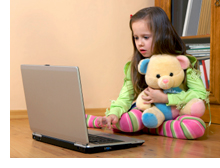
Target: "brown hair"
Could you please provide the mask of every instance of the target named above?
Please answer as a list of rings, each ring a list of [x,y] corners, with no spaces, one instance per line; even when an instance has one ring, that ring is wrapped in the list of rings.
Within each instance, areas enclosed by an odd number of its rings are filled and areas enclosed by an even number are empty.
[[[138,71],[138,63],[144,58],[139,52],[136,47],[133,35],[132,26],[133,23],[139,20],[145,20],[148,25],[148,27],[151,32],[153,37],[152,42],[152,55],[157,54],[165,54],[178,55],[180,54],[185,55],[186,53],[186,48],[184,43],[174,29],[165,12],[161,8],[157,7],[150,7],[142,9],[132,16],[130,20],[130,28],[132,32],[132,39],[134,50],[133,56],[131,62],[131,75],[132,81],[134,88],[135,96],[134,94],[135,99],[136,99],[140,92],[146,88],[147,88],[147,85],[144,78],[144,75],[141,75]]]

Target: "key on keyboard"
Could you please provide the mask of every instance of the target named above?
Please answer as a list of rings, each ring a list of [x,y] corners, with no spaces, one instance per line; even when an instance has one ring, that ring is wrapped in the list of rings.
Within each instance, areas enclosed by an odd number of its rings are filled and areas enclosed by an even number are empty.
[[[118,142],[122,142],[124,141],[109,138],[99,136],[90,134],[88,135],[89,137],[89,142],[97,144],[112,143]]]

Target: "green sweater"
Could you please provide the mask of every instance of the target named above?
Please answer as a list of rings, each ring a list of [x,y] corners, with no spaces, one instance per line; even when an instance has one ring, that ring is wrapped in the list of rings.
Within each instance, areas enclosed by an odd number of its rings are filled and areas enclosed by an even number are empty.
[[[194,98],[199,98],[204,100],[207,99],[207,92],[202,81],[200,77],[200,73],[198,73],[198,70],[190,68],[189,67],[186,71],[186,77],[188,90],[187,91],[183,91],[179,93],[175,94],[168,94],[168,106],[175,105],[180,109],[180,108],[184,107],[187,102]],[[106,113],[106,117],[107,116],[111,114],[115,114],[119,119],[121,117],[123,113],[127,112],[130,108],[132,104],[135,100],[134,99],[134,92],[133,85],[131,79],[131,62],[127,62],[124,68],[125,77],[124,78],[124,83],[119,95],[119,96],[116,101],[112,101],[111,103],[110,110],[107,109]],[[193,67],[196,62],[196,60],[194,57],[188,56],[187,55]]]

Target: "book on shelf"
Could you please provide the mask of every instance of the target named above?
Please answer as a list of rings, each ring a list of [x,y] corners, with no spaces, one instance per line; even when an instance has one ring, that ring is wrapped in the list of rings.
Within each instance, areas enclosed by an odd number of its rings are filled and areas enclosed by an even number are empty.
[[[198,51],[186,50],[186,53],[191,55],[201,57],[206,56],[210,56],[210,50],[201,51],[203,50],[201,50],[197,52]]]
[[[206,59],[205,62],[206,70],[207,72],[208,82],[209,84],[210,78],[210,59]]]
[[[190,54],[193,55],[195,57],[202,57],[209,56],[210,58],[210,53],[205,54],[207,53],[202,53],[200,54]]]
[[[209,88],[209,85],[207,73],[205,62],[206,61],[202,60],[203,73],[204,73],[205,84],[206,88]]]
[[[202,60],[210,59],[210,55],[206,56],[202,56],[198,57],[195,58],[199,61]]]
[[[188,49],[185,51],[197,53],[202,52],[210,52],[210,48],[196,48],[192,49]]]
[[[186,44],[187,51],[186,49],[186,51],[187,53],[192,55],[196,57],[210,57],[210,43],[199,43],[201,44],[197,43],[199,44]]]
[[[183,27],[185,19],[186,12],[188,1],[189,0],[172,0],[171,3],[171,18],[172,24],[174,28],[179,36],[182,36]]]
[[[188,3],[186,13],[184,24],[182,36],[190,36],[197,35],[199,21],[201,8],[202,0],[188,0]]]
[[[171,21],[174,28],[178,34],[178,35],[183,36],[184,36],[205,35],[210,34],[210,30],[211,10],[211,1],[209,0],[172,0],[171,3]]]
[[[205,87],[207,88],[205,89],[208,89],[210,84],[210,59],[202,59],[204,60],[199,60],[199,69],[201,73],[201,78]]]
[[[210,43],[192,43],[190,44],[189,42],[187,45],[186,43],[186,48],[189,49],[210,49]]]
[[[206,49],[202,50],[204,49],[200,49],[198,50],[186,50],[187,53],[192,54],[210,54],[210,49]]]
[[[202,64],[201,66],[200,64],[199,69],[201,73],[201,78],[205,87],[206,87],[206,81],[205,83],[204,72]]]

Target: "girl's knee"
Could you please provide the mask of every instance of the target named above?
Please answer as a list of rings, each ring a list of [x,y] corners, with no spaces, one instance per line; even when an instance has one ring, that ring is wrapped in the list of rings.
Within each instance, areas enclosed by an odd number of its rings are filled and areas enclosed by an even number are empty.
[[[126,132],[136,132],[144,128],[144,126],[141,119],[142,115],[142,111],[141,111],[137,109],[133,109],[128,112],[123,114],[120,119],[118,124],[117,125],[121,131]]]

